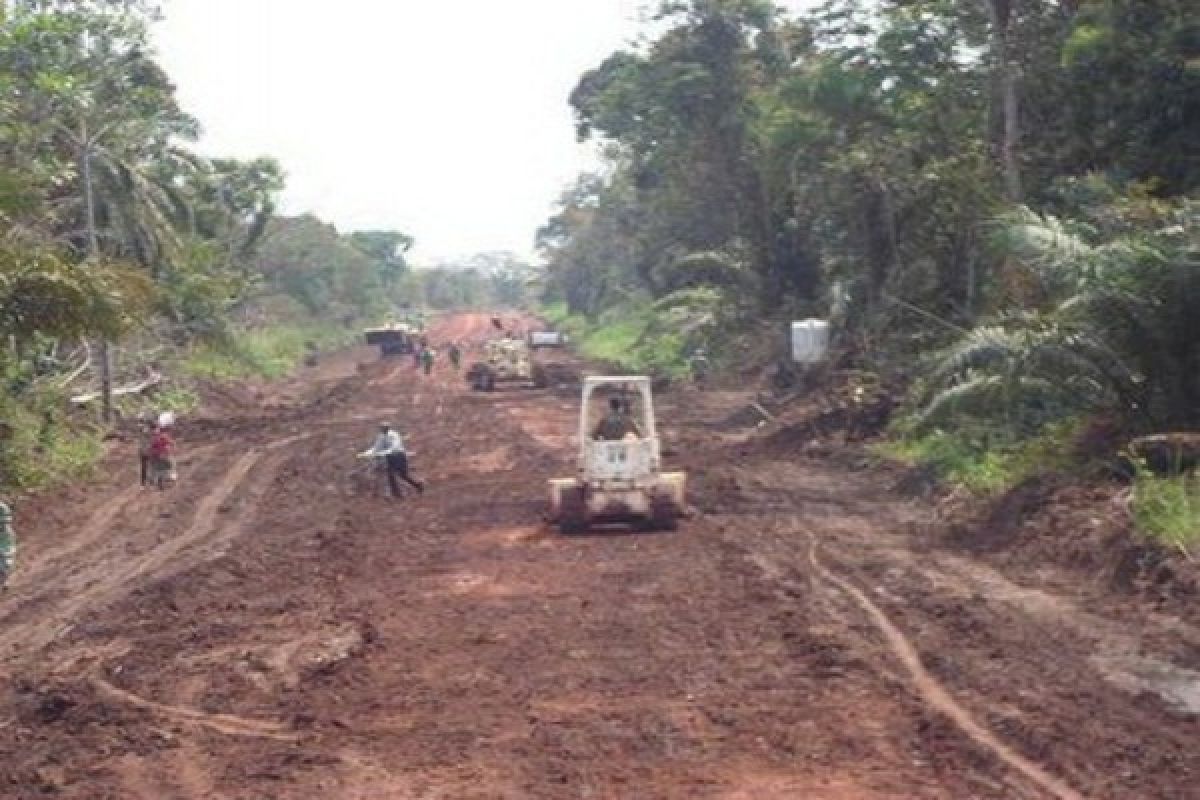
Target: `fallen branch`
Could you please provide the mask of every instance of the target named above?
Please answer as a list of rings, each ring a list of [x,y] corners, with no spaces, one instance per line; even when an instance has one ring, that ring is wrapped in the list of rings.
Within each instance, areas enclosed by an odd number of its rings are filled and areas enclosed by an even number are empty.
[[[132,395],[140,395],[160,385],[163,380],[162,376],[156,373],[141,382],[130,386],[114,388],[112,392],[112,397],[117,398]],[[85,406],[101,398],[102,393],[98,391],[93,391],[70,398],[70,404],[77,406]]]
[[[81,366],[59,381],[57,385],[61,389],[65,388],[72,384],[76,379],[90,368],[92,364],[91,351],[90,346],[85,342],[83,346],[84,352],[84,360]]]
[[[750,407],[763,417],[765,421],[771,421],[775,419],[774,415],[767,411],[763,406],[756,402],[751,402]]]

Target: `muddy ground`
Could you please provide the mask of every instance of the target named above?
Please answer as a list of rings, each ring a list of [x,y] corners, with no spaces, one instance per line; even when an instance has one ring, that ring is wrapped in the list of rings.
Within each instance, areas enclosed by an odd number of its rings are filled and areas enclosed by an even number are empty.
[[[28,499],[18,506],[21,569],[0,601],[0,798],[306,800],[310,798],[866,798],[1200,798],[1200,631],[1169,609],[1137,613],[1047,565],[993,558],[934,533],[929,506],[891,491],[889,479],[846,458],[795,455],[749,426],[729,424],[750,399],[746,392],[676,390],[660,398],[659,416],[676,465],[690,472],[692,515],[674,534],[560,536],[542,524],[546,478],[570,474],[577,398],[571,386],[474,395],[445,367],[429,379],[365,349],[343,353],[283,385],[215,400],[206,416],[183,425],[181,485],[163,493],[137,488],[129,445],[118,448],[102,477],[89,484]],[[392,502],[353,481],[355,458],[383,417],[403,428],[428,491]],[[433,340],[484,338],[488,316],[462,314],[438,321]]]

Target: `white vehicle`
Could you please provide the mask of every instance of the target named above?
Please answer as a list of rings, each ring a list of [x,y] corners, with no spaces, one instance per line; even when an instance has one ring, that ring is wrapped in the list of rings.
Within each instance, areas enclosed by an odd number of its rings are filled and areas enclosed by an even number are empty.
[[[528,340],[531,347],[536,350],[537,349],[548,347],[558,348],[566,346],[569,340],[567,335],[563,333],[555,331],[533,331],[528,334]]]
[[[596,523],[628,523],[647,530],[674,530],[684,510],[685,472],[661,472],[661,446],[656,427],[650,378],[642,376],[612,377],[591,376],[584,379],[579,434],[580,447],[577,477],[550,480],[550,518],[564,534],[583,532]],[[628,415],[626,432],[616,439],[602,435],[601,430],[608,422],[604,412],[606,404],[615,413]]]

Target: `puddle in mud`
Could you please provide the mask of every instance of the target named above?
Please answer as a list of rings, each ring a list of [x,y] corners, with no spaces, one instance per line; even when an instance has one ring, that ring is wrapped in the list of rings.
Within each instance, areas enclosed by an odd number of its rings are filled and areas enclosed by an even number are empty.
[[[1118,656],[1114,657],[1098,657],[1092,660],[1107,680],[1122,689],[1133,693],[1150,692],[1157,695],[1172,708],[1185,713],[1200,714],[1200,672],[1186,669],[1152,659],[1134,656]]]

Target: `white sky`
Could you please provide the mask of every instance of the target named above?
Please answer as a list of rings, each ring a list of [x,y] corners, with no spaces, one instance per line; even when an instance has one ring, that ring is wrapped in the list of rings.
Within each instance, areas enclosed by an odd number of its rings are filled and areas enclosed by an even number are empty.
[[[165,0],[166,19],[155,30],[161,60],[178,87],[181,102],[205,127],[200,149],[207,155],[246,158],[269,154],[281,161],[288,177],[282,210],[286,213],[314,212],[344,231],[373,228],[399,229],[417,238],[417,261],[429,261],[486,250],[531,251],[534,234],[563,188],[592,161],[591,148],[577,145],[567,96],[582,74],[636,35],[639,0]]]

